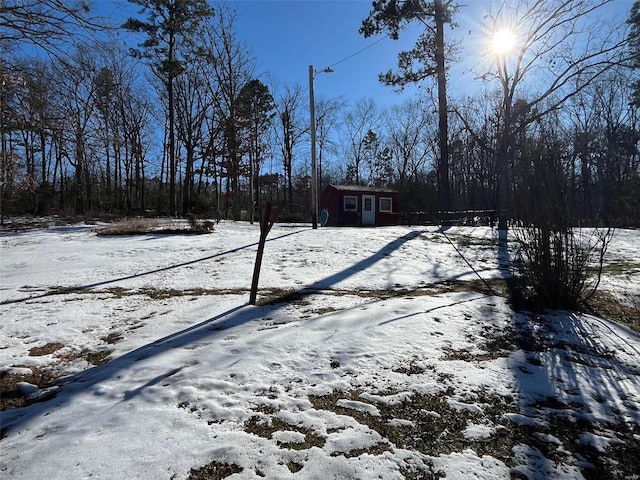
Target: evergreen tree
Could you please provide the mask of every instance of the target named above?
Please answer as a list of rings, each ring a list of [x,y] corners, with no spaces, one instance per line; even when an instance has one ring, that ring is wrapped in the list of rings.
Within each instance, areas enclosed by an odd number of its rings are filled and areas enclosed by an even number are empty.
[[[453,24],[451,19],[458,9],[452,0],[375,0],[368,18],[363,21],[360,32],[366,37],[387,31],[391,38],[398,40],[400,32],[411,22],[418,21],[425,25],[424,33],[419,37],[413,49],[401,52],[398,57],[398,72],[391,71],[380,75],[380,81],[387,85],[402,88],[409,84],[420,82],[435,75],[438,89],[439,119],[439,156],[437,172],[438,176],[438,211],[450,211],[448,129],[444,27],[445,23]]]
[[[267,86],[257,79],[252,79],[241,89],[238,99],[238,111],[241,134],[244,134],[244,140],[249,157],[250,195],[250,220],[253,224],[253,214],[259,203],[259,188],[257,180],[266,148],[263,140],[274,116],[275,102]]]
[[[213,16],[214,12],[209,6],[206,0],[128,0],[140,6],[139,13],[148,15],[146,21],[130,17],[123,26],[126,30],[146,34],[146,40],[140,45],[141,49],[131,50],[135,56],[148,59],[154,73],[163,83],[167,92],[168,103],[167,108],[168,112],[169,144],[168,148],[169,160],[169,215],[176,215],[176,174],[177,170],[175,136],[175,115],[174,80],[185,68],[184,64],[178,57],[178,50],[182,44],[187,44],[190,37],[207,18]]]

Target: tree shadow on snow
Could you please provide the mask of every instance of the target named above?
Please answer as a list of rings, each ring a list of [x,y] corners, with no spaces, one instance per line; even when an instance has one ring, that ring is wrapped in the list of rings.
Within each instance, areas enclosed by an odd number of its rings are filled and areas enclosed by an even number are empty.
[[[189,345],[211,339],[223,332],[237,326],[253,321],[260,321],[263,317],[265,307],[243,305],[232,308],[197,324],[143,346],[112,360],[107,363],[64,378],[60,382],[61,387],[56,396],[46,401],[15,409],[0,412],[0,423],[3,437],[6,432],[17,430],[32,419],[46,415],[51,411],[71,403],[76,395],[88,392],[102,382],[118,377],[121,372],[125,371],[140,361],[149,359],[171,350],[183,348]],[[415,230],[389,243],[369,257],[354,264],[335,274],[316,282],[300,292],[328,288],[367,268],[386,257],[409,241],[419,236],[423,231]],[[160,382],[164,379],[179,372],[182,367],[176,367],[151,379],[140,386],[123,392],[123,401],[132,399],[146,388]],[[252,244],[222,253],[145,273],[153,273],[194,263],[250,247]],[[270,312],[283,308],[286,304],[268,306]],[[271,239],[274,240],[300,232],[293,232]],[[86,289],[107,283],[107,282],[81,287]],[[121,280],[110,280],[109,283]]]
[[[640,357],[637,345],[640,339],[637,333],[606,320],[570,312],[559,311],[540,314],[521,312],[514,317],[513,325],[516,345],[522,354],[510,356],[508,363],[515,379],[520,418],[515,419],[516,425],[535,428],[520,444],[520,463],[514,467],[515,473],[528,478],[544,478],[559,473],[558,464],[573,464],[577,461],[581,472],[586,478],[621,479],[638,471],[639,463],[634,453],[640,449],[640,413],[637,406],[640,400],[640,368],[635,360]]]
[[[313,294],[321,290],[327,290],[339,283],[358,273],[366,270],[385,258],[409,241],[414,239],[427,231],[423,230],[414,230],[397,239],[390,242],[372,255],[324,279],[322,279],[295,291],[278,298],[270,303],[275,305],[289,301],[291,299],[299,300],[305,296]]]

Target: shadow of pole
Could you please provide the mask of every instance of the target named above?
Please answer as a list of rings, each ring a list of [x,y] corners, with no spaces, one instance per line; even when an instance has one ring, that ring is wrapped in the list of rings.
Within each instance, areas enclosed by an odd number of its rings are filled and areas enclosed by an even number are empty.
[[[361,271],[365,270],[386,257],[406,243],[411,240],[426,232],[426,230],[414,230],[397,239],[390,242],[372,255],[339,272],[305,287],[277,298],[269,303],[274,304],[285,302],[293,298],[299,299],[301,297],[312,294],[320,290],[325,290]]]
[[[195,264],[233,253],[241,251],[258,245],[258,242],[256,242],[239,247],[200,258],[140,273],[81,286],[62,288],[42,294],[10,300],[1,301],[0,305],[6,305],[25,302],[50,296],[81,292],[106,285],[119,282],[167,271]],[[306,230],[299,230],[268,239],[267,242],[276,240],[301,233]]]
[[[65,378],[61,381],[62,386],[56,396],[43,402],[12,410],[0,411],[0,425],[2,425],[2,437],[6,431],[17,429],[34,417],[45,415],[51,410],[71,402],[75,395],[86,391],[101,382],[117,377],[119,372],[125,370],[137,362],[159,355],[172,349],[178,349],[213,336],[222,331],[256,320],[263,318],[263,313],[260,307],[248,306],[243,304],[232,308],[197,324],[149,343],[104,364]],[[349,277],[354,274],[367,268],[384,258],[410,240],[415,238],[425,231],[420,230],[411,232],[389,243],[369,257],[325,279],[316,282],[302,291],[326,288]],[[177,372],[176,368],[164,374],[157,376],[137,388],[125,391],[123,401],[134,397],[148,386],[152,385]],[[174,268],[197,262],[192,261],[163,269]],[[300,232],[294,232],[270,239],[274,240]],[[253,244],[228,251],[233,252],[255,245]],[[271,312],[276,311],[280,308],[271,306]],[[206,259],[225,254],[221,253],[205,258]],[[86,286],[82,288],[90,288],[93,286]]]

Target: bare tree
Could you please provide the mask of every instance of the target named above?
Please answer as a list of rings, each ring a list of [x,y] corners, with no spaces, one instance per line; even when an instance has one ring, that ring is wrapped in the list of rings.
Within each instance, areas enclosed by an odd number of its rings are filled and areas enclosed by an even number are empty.
[[[194,174],[198,151],[204,152],[203,144],[206,132],[207,116],[213,112],[213,99],[210,91],[207,87],[209,71],[205,62],[195,60],[190,62],[190,67],[176,81],[176,119],[178,139],[184,148],[185,158],[185,166],[182,193],[182,210],[184,214],[191,213],[194,208],[195,196]]]
[[[100,71],[93,51],[87,47],[82,47],[72,54],[74,62],[70,63],[65,62],[58,66],[56,74],[58,79],[56,86],[62,101],[61,105],[65,128],[64,132],[65,156],[73,168],[74,172],[75,214],[85,214],[91,207],[92,187],[91,176],[93,172],[91,149],[93,121],[97,110],[96,95],[98,84],[95,80]]]
[[[257,79],[252,79],[241,89],[238,99],[239,124],[248,155],[250,199],[249,214],[250,223],[253,224],[256,208],[260,207],[259,194],[259,175],[268,146],[265,140],[273,119],[275,106],[274,100],[267,86]]]
[[[240,179],[242,175],[242,143],[240,138],[239,123],[238,98],[242,87],[254,77],[255,65],[255,58],[243,43],[239,41],[235,29],[236,13],[227,3],[219,3],[216,7],[217,14],[213,21],[208,24],[204,34],[201,52],[207,60],[211,69],[211,80],[216,84],[216,108],[214,113],[218,118],[225,145],[220,149],[226,157],[223,162],[225,173],[230,184],[226,190],[232,194],[232,214],[234,219],[239,220],[241,212],[241,202]]]
[[[285,178],[286,189],[286,193],[285,197],[289,203],[293,203],[293,166],[297,148],[308,129],[302,114],[304,99],[304,92],[300,84],[293,85],[295,86],[286,85],[282,88],[282,92],[277,95],[276,105],[277,117],[274,128],[277,142],[281,153]]]
[[[394,106],[385,111],[383,118],[386,132],[393,155],[395,170],[399,183],[400,199],[400,204],[405,214],[410,210],[408,191],[408,185],[411,180],[417,181],[417,175],[429,158],[433,158],[435,145],[431,141],[437,135],[433,130],[433,117],[428,113],[429,109],[424,108],[420,100],[407,100],[400,105]]]
[[[350,173],[349,177],[355,184],[360,184],[362,180],[360,170],[365,157],[365,146],[364,142],[365,137],[369,131],[376,131],[380,118],[378,108],[375,102],[372,98],[364,98],[357,101],[353,107],[345,112],[343,119],[344,131],[346,135],[345,143],[343,147],[348,162],[347,169]]]
[[[149,59],[151,68],[156,76],[162,80],[167,92],[167,98],[169,146],[169,171],[170,175],[169,192],[169,211],[172,216],[177,215],[176,204],[176,177],[177,165],[176,160],[175,127],[174,81],[185,69],[184,59],[178,59],[179,48],[191,44],[191,38],[205,21],[214,14],[206,0],[128,0],[141,7],[140,13],[149,16],[145,21],[130,17],[123,26],[126,30],[145,34],[146,38],[138,50],[132,50],[136,56]]]
[[[341,110],[346,107],[346,102],[341,99],[318,99],[315,104],[318,156],[318,180],[319,182],[318,191],[322,192],[323,188],[324,167],[326,164],[326,153],[337,154],[338,142],[335,138],[339,125]]]
[[[498,80],[502,93],[501,131],[498,139],[497,156],[500,167],[500,178],[498,193],[499,229],[506,233],[509,215],[507,205],[509,183],[508,178],[508,166],[514,138],[535,121],[554,111],[616,65],[624,61],[624,47],[626,40],[624,25],[604,25],[598,13],[612,0],[521,0],[512,3],[505,0],[499,3],[497,8],[487,15],[486,39],[508,27],[514,37],[513,50],[496,53],[497,71],[483,72],[482,77],[486,79],[493,78]],[[514,123],[514,106],[517,101],[523,102],[520,110],[526,112],[525,116]]]
[[[66,58],[69,47],[80,41],[86,42],[98,31],[102,31],[106,26],[103,20],[91,15],[90,3],[84,0],[4,0],[0,7],[0,45],[4,52],[9,52],[24,45],[34,46],[53,56]]]
[[[103,208],[110,209],[115,207],[120,210],[145,209],[145,165],[149,131],[151,127],[152,117],[149,97],[136,82],[139,64],[126,52],[113,43],[106,43],[93,51],[99,63],[95,66],[98,70],[94,78],[95,88],[96,120],[96,134],[103,147],[101,167],[106,204]]]
[[[452,0],[380,0],[373,3],[373,8],[368,18],[364,20],[360,32],[366,37],[386,31],[392,38],[397,40],[401,31],[413,22],[420,22],[424,27],[424,31],[418,39],[413,49],[401,52],[398,56],[398,72],[391,71],[380,75],[380,81],[388,85],[402,88],[411,83],[419,83],[430,77],[435,77],[438,91],[438,118],[439,130],[438,135],[439,155],[437,171],[438,181],[438,209],[442,212],[450,211],[449,172],[448,115],[446,58],[452,55],[453,49],[445,43],[444,34],[445,24],[453,25],[453,17],[458,8]]]

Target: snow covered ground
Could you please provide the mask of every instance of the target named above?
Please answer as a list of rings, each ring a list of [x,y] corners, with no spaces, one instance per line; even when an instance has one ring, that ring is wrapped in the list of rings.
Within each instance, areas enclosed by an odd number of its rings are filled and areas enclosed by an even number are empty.
[[[434,227],[409,227],[318,229],[289,225],[274,225],[265,249],[257,307],[247,305],[259,233],[259,226],[223,221],[211,235],[98,236],[90,224],[0,234],[0,377],[35,402],[1,412],[0,475],[8,479],[120,479],[251,478],[346,479],[445,478],[456,479],[526,479],[640,478],[640,335],[601,317],[557,311],[544,315],[514,312],[506,302],[497,281],[492,296],[477,279],[500,279],[509,273],[500,270],[494,231],[488,228],[451,228],[446,237]],[[614,237],[607,262],[626,267],[604,278],[603,286],[632,304],[640,297],[640,231],[622,230]],[[478,273],[473,272],[447,239],[454,244]]]

